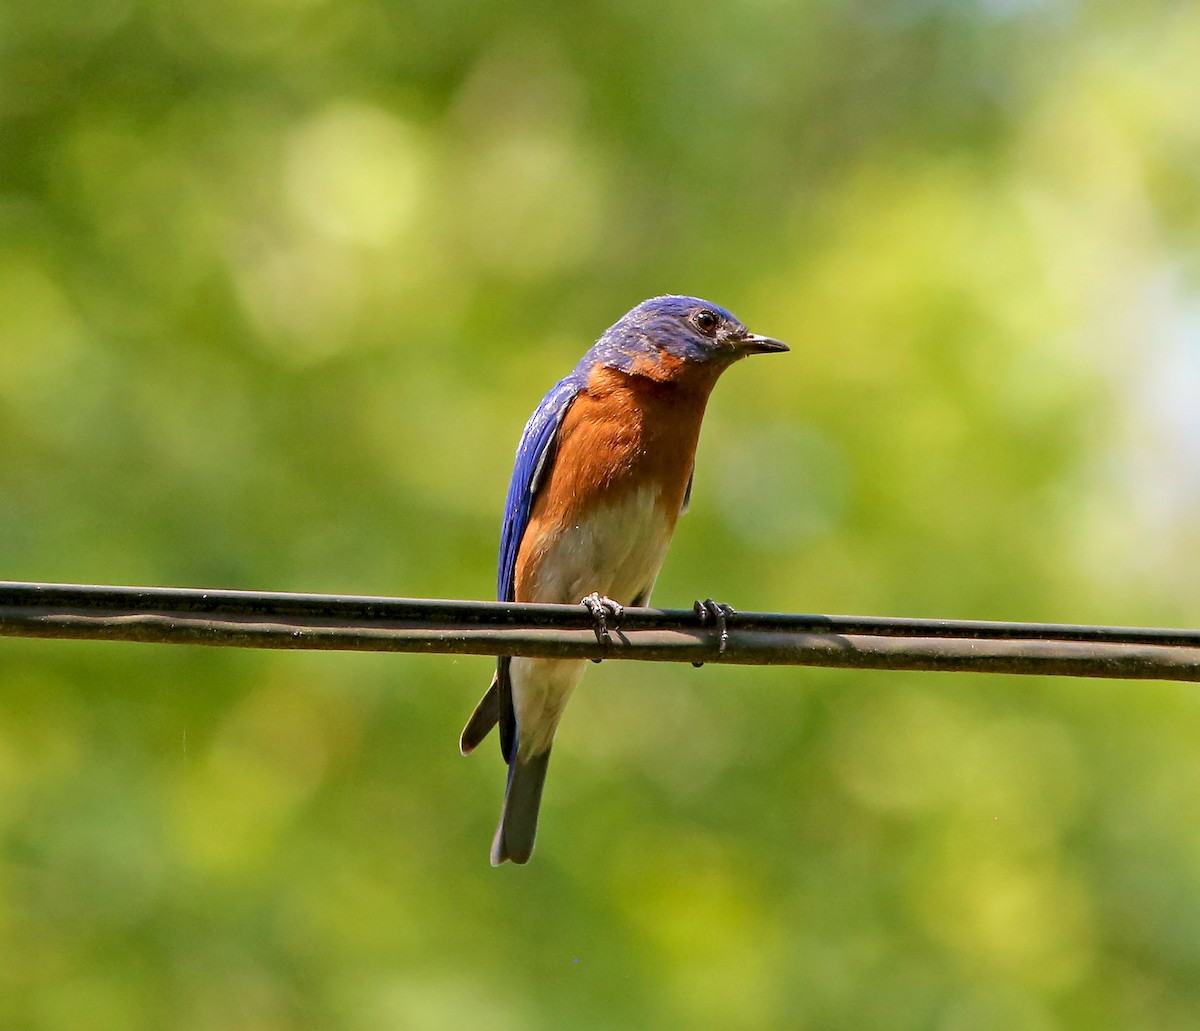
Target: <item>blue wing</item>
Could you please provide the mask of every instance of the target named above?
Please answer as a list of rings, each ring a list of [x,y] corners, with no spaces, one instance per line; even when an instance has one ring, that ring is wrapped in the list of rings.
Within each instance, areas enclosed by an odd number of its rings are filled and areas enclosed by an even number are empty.
[[[581,378],[576,371],[554,386],[544,398],[527,423],[517,450],[513,473],[506,501],[502,526],[497,581],[498,600],[514,601],[516,563],[520,544],[527,526],[534,499],[553,462],[557,432],[567,411],[581,390]],[[497,672],[491,690],[496,692],[496,705],[488,708],[481,725],[470,738],[470,748],[486,734],[493,718],[498,722],[501,751],[505,761],[511,763],[515,754],[516,724],[509,673],[510,657],[502,656],[497,660]],[[468,729],[476,722],[473,716]],[[486,695],[481,709],[489,699]]]
[[[517,450],[514,468],[505,505],[501,536],[497,580],[498,600],[514,601],[516,563],[519,547],[527,525],[535,496],[553,462],[557,432],[567,411],[581,389],[580,379],[575,372],[555,385],[543,399],[527,423]]]

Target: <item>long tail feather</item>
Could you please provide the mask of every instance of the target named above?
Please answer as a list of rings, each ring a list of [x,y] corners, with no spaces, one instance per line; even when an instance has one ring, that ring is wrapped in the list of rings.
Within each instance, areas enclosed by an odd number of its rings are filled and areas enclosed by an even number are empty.
[[[509,776],[501,818],[491,849],[491,862],[494,867],[506,861],[522,864],[527,863],[533,851],[536,835],[539,809],[550,756],[548,751],[526,759],[515,757],[509,769]]]

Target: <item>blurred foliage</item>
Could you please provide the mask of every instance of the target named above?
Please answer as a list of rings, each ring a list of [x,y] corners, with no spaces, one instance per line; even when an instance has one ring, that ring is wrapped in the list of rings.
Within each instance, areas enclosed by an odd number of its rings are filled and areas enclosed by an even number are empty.
[[[734,369],[716,391],[701,444],[696,493],[655,594],[668,607],[711,595],[745,609],[1197,625],[1200,519],[1200,7],[1012,0],[577,5],[277,0],[17,0],[0,11],[0,574],[12,579],[488,598],[500,512],[518,430],[542,393],[607,325],[645,295],[681,291],[710,297],[795,350]],[[490,676],[487,659],[257,653],[8,640],[0,650],[0,1026],[49,1029],[554,1028],[1193,1028],[1200,1024],[1200,701],[1189,686],[986,677],[608,664],[589,672],[562,729],[533,866],[495,871],[485,861],[504,779],[495,749],[459,759],[456,733]]]

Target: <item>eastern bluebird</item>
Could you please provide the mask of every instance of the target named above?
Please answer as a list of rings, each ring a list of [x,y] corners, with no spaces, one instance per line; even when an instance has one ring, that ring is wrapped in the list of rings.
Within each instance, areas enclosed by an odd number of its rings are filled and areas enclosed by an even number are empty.
[[[749,354],[788,351],[783,342],[751,333],[727,310],[695,297],[663,296],[641,302],[607,330],[567,376],[550,390],[528,421],[519,445],[504,511],[498,567],[498,596],[501,601],[584,604],[592,611],[598,636],[608,640],[607,619],[618,619],[623,605],[646,606],[680,514],[686,509],[691,489],[697,440],[708,397],[722,371]],[[540,800],[555,732],[564,708],[585,667],[585,661],[500,657],[491,686],[466,724],[459,745],[469,754],[498,722],[501,750],[509,769],[501,820],[491,848],[491,864],[528,862],[534,845]]]

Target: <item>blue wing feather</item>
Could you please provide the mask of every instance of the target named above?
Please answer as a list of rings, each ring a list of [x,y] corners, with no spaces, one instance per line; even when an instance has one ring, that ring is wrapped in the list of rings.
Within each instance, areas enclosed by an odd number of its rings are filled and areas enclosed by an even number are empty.
[[[499,601],[514,601],[516,563],[519,549],[529,518],[535,496],[552,463],[557,432],[567,411],[582,388],[582,378],[577,370],[553,386],[528,421],[519,444],[504,510],[497,576],[497,592]],[[515,753],[517,730],[509,673],[510,657],[503,656],[498,659],[495,685],[498,692],[498,718],[501,752],[507,762],[512,763]]]
[[[582,385],[578,373],[574,372],[555,385],[543,399],[527,423],[517,450],[514,468],[505,505],[501,536],[497,578],[498,600],[514,601],[516,563],[519,547],[527,525],[536,493],[550,467],[557,432],[568,409],[580,391]]]

